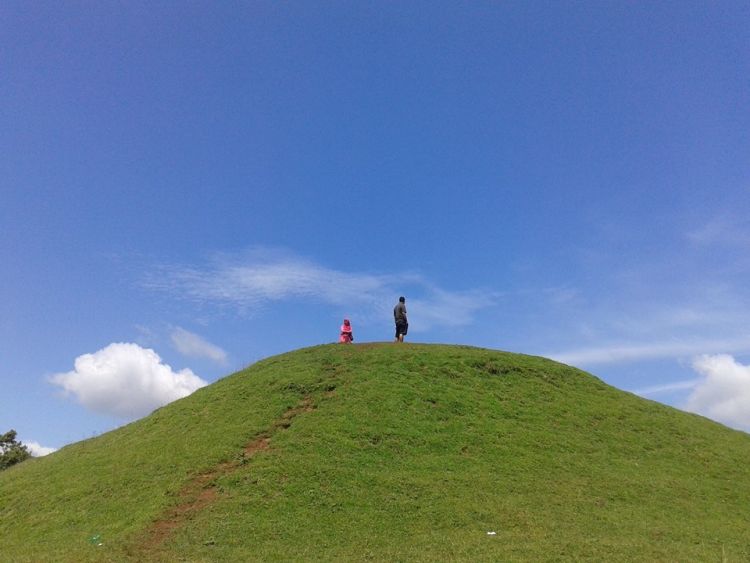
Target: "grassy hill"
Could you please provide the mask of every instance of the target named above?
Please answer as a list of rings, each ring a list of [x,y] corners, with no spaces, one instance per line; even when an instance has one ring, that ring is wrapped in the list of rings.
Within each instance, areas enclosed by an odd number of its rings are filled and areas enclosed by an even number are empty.
[[[0,473],[0,561],[251,561],[255,560],[522,561],[750,561],[750,436],[612,388],[589,374],[542,358],[458,346],[363,344],[318,346],[266,359],[118,430],[67,447],[48,457],[31,460]]]

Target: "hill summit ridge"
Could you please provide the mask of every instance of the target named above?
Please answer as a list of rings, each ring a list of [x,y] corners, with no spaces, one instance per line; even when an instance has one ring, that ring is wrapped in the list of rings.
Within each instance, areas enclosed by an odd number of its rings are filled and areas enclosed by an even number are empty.
[[[411,561],[554,560],[748,560],[750,552],[746,526],[750,499],[750,436],[699,417],[625,393],[582,371],[543,358],[463,346],[406,344],[321,345],[267,358],[121,428],[0,473],[0,523],[5,531],[3,556],[15,561],[128,561],[407,560]]]

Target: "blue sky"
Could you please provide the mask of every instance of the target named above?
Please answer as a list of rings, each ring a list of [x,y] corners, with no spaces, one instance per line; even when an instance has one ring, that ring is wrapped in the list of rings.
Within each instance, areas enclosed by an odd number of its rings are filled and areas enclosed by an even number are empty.
[[[584,368],[617,387],[750,431],[750,84],[750,8],[746,2],[525,2],[123,3],[4,3],[0,10],[0,379],[0,431],[15,428],[25,443],[54,448],[106,431],[266,356],[336,339],[342,317],[351,317],[357,342],[392,339],[392,308],[400,294],[407,296],[411,342],[449,342],[544,355]]]

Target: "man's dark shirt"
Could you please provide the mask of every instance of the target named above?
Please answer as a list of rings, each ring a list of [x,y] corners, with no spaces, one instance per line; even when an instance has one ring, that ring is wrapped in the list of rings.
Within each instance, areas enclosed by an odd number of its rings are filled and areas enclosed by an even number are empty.
[[[396,323],[402,322],[405,323],[407,322],[407,314],[405,305],[403,302],[399,302],[394,308],[394,319]]]

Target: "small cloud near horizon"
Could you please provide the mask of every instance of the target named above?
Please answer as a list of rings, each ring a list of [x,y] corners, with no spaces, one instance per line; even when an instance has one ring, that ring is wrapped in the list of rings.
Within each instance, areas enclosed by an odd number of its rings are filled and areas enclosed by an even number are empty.
[[[208,383],[186,368],[177,372],[164,362],[155,351],[132,343],[113,343],[92,354],[84,354],[75,359],[73,371],[53,375],[49,379],[51,383],[62,388],[66,395],[71,395],[88,410],[122,419],[132,420],[144,416],[159,407],[190,394]]]
[[[653,385],[648,387],[632,390],[631,392],[637,395],[644,396],[649,396],[675,392],[676,391],[682,391],[694,389],[700,380],[698,379],[692,379],[690,380],[678,381],[657,385]]]
[[[578,366],[587,366],[607,364],[613,364],[670,358],[687,357],[693,357],[701,353],[717,353],[723,351],[738,352],[750,349],[750,337],[744,337],[721,340],[686,340],[659,342],[653,342],[646,344],[616,344],[573,350],[565,352],[547,354],[548,357],[562,363]]]
[[[41,446],[38,442],[32,441],[23,441],[22,443],[26,446],[30,453],[34,457],[42,457],[50,454],[58,450],[57,448]]]
[[[206,358],[222,366],[227,364],[228,360],[228,355],[223,349],[216,345],[209,342],[197,334],[188,331],[180,327],[175,327],[172,331],[170,337],[175,348],[184,356],[194,358]]]
[[[750,366],[741,364],[732,356],[728,354],[721,354],[711,355],[705,354],[695,358],[693,362],[693,369],[704,377],[696,385],[684,406],[685,410],[700,414],[735,428],[750,431]]]

